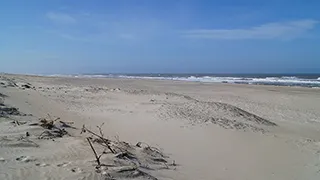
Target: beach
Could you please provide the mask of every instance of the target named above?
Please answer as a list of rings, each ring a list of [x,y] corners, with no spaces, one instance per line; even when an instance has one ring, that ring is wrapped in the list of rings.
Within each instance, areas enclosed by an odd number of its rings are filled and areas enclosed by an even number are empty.
[[[1,107],[0,126],[0,179],[135,179],[186,180],[267,180],[320,179],[320,89],[317,88],[238,84],[196,82],[144,79],[69,77],[52,77],[2,74],[0,78]],[[43,125],[43,121],[52,121],[59,134]],[[93,146],[105,166],[98,165],[89,141]],[[88,130],[100,134],[108,143],[95,140],[96,136],[88,132]],[[100,146],[104,143],[111,147]],[[42,135],[46,130],[46,136]]]

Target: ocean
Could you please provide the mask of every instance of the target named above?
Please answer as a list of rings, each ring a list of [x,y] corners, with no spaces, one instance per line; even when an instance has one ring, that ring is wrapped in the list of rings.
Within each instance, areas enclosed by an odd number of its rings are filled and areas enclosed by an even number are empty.
[[[102,77],[111,78],[115,78],[138,79],[153,79],[162,80],[185,81],[203,82],[210,83],[223,83],[246,84],[264,85],[287,86],[298,86],[307,87],[320,88],[320,74],[203,74],[199,73],[191,74],[146,74],[124,74],[126,73],[120,74],[101,74],[89,74],[67,75],[75,77],[100,78],[104,78]],[[61,76],[60,74],[56,76]]]

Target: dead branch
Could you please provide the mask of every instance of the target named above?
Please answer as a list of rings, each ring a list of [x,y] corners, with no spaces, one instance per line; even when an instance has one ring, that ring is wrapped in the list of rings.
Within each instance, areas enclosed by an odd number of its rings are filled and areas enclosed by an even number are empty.
[[[67,135],[71,136],[64,128],[64,127],[69,128],[75,128],[69,125],[67,125],[72,123],[73,122],[69,122],[67,123],[62,121],[58,121],[61,123],[58,125],[56,125],[56,123],[60,118],[58,117],[54,119],[48,113],[48,118],[39,118],[40,123],[33,123],[28,125],[33,126],[38,125],[40,126],[46,129],[47,129],[38,136],[38,139],[44,139],[44,138],[48,139],[59,138],[65,136],[63,135]]]
[[[102,155],[106,154],[106,149],[104,149],[102,153],[99,155],[99,160],[102,156]]]
[[[58,121],[61,123],[61,127],[69,128],[76,129],[78,129],[74,127],[69,124],[73,124],[75,122],[70,122]]]
[[[41,126],[47,129],[51,129],[55,127],[55,125],[54,125],[56,121],[60,119],[60,117],[58,117],[55,119],[54,119],[49,115],[51,114],[47,114],[48,116],[48,118],[42,118],[38,119],[40,120],[40,126]]]
[[[39,135],[38,139],[42,139],[47,138],[47,139],[60,138],[64,136],[65,135],[69,135],[70,137],[70,135],[65,129],[61,129],[57,128],[53,130],[46,130]]]
[[[170,163],[171,166],[177,166],[176,162],[175,161],[174,159],[171,165]]]
[[[142,142],[138,142],[135,146],[123,141],[120,141],[119,136],[115,136],[115,140],[111,140],[104,137],[104,134],[102,128],[103,124],[99,125],[101,126],[97,126],[99,132],[95,132],[89,129],[88,129],[84,124],[82,128],[81,133],[88,133],[92,136],[86,138],[93,152],[95,157],[98,164],[96,167],[96,172],[101,173],[105,179],[116,177],[122,178],[131,177],[129,178],[141,177],[149,179],[157,180],[158,179],[149,174],[140,170],[141,167],[147,170],[151,170],[170,169],[170,166],[176,166],[175,162],[168,164],[167,157],[158,148],[149,146],[148,144]],[[106,149],[109,149],[112,154],[114,155],[113,160],[114,164],[108,165],[102,164],[102,156],[106,153]],[[94,142],[100,145],[105,149],[103,151],[100,155],[96,150],[93,145]],[[105,165],[112,168],[103,169]],[[149,165],[153,165],[155,167],[149,167]]]
[[[105,138],[104,137],[104,133],[103,135],[102,126],[105,124],[103,123],[99,126],[96,127],[99,129],[99,130],[101,137]]]
[[[84,133],[88,132],[93,135],[101,139],[105,139],[104,138],[94,132],[89,129],[84,126],[86,125],[83,125],[82,129],[81,134]]]
[[[166,169],[169,169],[169,167],[165,162],[164,164],[166,167]]]
[[[15,120],[14,123],[19,126],[20,125],[19,121]]]
[[[113,154],[117,153],[111,148],[110,144],[110,140],[107,139],[102,136],[97,134],[89,129],[85,127],[85,126],[84,124],[81,132],[82,133],[89,132],[91,134],[97,137],[101,140],[102,140],[102,141]]]
[[[24,121],[13,120],[11,123],[17,126],[23,125],[27,123],[28,122]]]
[[[120,142],[119,137],[117,134],[116,136],[114,136],[117,142]]]
[[[90,140],[90,138],[86,138],[91,148],[94,153],[96,160],[98,164],[99,167],[101,165],[100,161],[101,155],[99,158]]]

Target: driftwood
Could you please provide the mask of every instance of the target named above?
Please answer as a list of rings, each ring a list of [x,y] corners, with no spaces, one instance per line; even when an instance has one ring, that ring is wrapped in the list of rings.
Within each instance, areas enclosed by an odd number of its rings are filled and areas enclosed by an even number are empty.
[[[38,125],[46,129],[45,131],[40,134],[38,138],[41,139],[50,139],[64,137],[62,136],[67,135],[72,136],[63,128],[65,127],[69,127],[73,128],[66,123],[62,121],[58,121],[61,125],[60,126],[56,125],[56,122],[61,119],[58,117],[54,119],[48,114],[48,119],[46,118],[40,118],[40,123],[36,123],[30,124],[28,125]]]
[[[99,127],[98,125],[98,127],[100,134],[99,136],[97,133],[96,133],[85,127],[85,125],[83,125],[81,133],[85,133],[87,132],[93,135],[99,139],[98,141],[95,141],[106,147],[113,153],[115,154],[116,153],[115,150],[112,149],[110,143],[111,141],[108,139],[104,138],[104,134],[102,132],[101,127],[103,124]]]
[[[90,140],[90,138],[86,138],[95,156],[96,160],[98,164],[98,166],[101,166],[101,164],[100,160],[101,156],[98,156]]]
[[[8,107],[4,105],[1,105],[0,108],[0,117],[6,117],[4,118],[11,116],[26,116],[26,114],[21,113],[18,108],[12,107]]]
[[[74,122],[70,122],[58,121],[61,123],[61,127],[69,128],[76,129],[75,127],[74,127],[70,125],[75,123]]]
[[[96,172],[101,174],[104,179],[124,179],[137,178],[157,180],[157,178],[148,173],[142,170],[152,171],[156,170],[169,169],[173,166],[177,166],[174,160],[173,163],[168,163],[167,158],[158,148],[150,146],[147,143],[139,142],[135,145],[130,145],[128,142],[120,141],[118,136],[115,137],[115,140],[106,139],[102,130],[103,123],[99,126],[97,126],[99,133],[97,133],[89,129],[85,126],[84,124],[82,128],[81,133],[88,133],[92,136],[86,138],[95,158],[97,163],[96,168]],[[112,159],[113,164],[109,165],[106,165],[103,163],[101,158],[103,154],[107,154],[108,159]],[[98,148],[94,146],[94,142],[105,148],[99,156],[97,149]],[[105,152],[106,149],[109,149],[113,156]]]
[[[23,125],[27,123],[28,122],[24,121],[13,120],[11,123],[18,126]]]
[[[177,166],[174,160],[172,164],[168,164],[167,157],[157,148],[142,142],[138,142],[135,146],[124,141],[120,141],[119,136],[116,136],[114,140],[106,138],[102,129],[104,122],[99,126],[97,126],[97,131],[95,132],[83,125],[80,133],[87,133],[90,135],[86,139],[94,155],[96,164],[95,171],[103,176],[104,179],[114,180],[115,179],[124,179],[137,178],[157,180],[157,178],[148,173],[151,171],[166,169],[170,169],[170,166]],[[45,118],[40,118],[38,123],[28,124],[31,126],[40,126],[44,128],[44,130],[38,137],[38,139],[49,139],[60,138],[66,135],[71,135],[64,128],[75,128],[71,126],[72,122],[61,121],[60,118],[54,118],[49,115]],[[38,147],[38,145],[29,140],[30,133],[26,132],[21,141],[28,143],[35,147]],[[14,124],[21,125],[22,123],[18,121],[13,121]],[[106,158],[101,159],[105,154]],[[107,159],[106,163],[102,162]]]
[[[39,135],[38,139],[47,139],[60,138],[64,136],[65,135],[69,135],[70,137],[70,135],[65,129],[61,129],[57,128],[58,129],[50,130],[46,130]]]
[[[56,119],[52,119],[52,118],[48,113],[48,119],[46,118],[42,118],[38,119],[40,120],[40,126],[41,126],[47,129],[51,129],[55,127],[55,125],[54,125],[56,121],[57,121],[61,118],[57,117]]]

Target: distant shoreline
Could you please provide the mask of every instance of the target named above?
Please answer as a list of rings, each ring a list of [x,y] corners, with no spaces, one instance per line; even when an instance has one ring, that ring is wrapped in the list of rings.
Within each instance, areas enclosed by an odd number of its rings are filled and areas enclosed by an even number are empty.
[[[102,74],[63,74],[41,75],[34,75],[37,76],[62,77],[87,78],[112,78],[135,79],[147,79],[160,80],[183,81],[193,82],[216,83],[243,84],[256,85],[261,85],[284,86],[293,86],[315,88],[320,88],[320,74],[202,74],[198,73],[194,74],[145,74],[147,73],[139,74],[117,74]]]
[[[159,80],[180,81],[191,82],[214,83],[237,84],[260,85],[280,86],[293,87],[301,87],[316,88],[320,88],[320,74],[263,74],[199,74],[154,74],[117,74],[119,73],[111,74],[105,74],[51,74],[47,75],[43,74],[15,74],[18,75],[34,76],[55,77],[59,77],[82,78],[103,78],[138,79]],[[6,72],[2,74],[7,74]],[[15,75],[14,73],[10,75]]]

